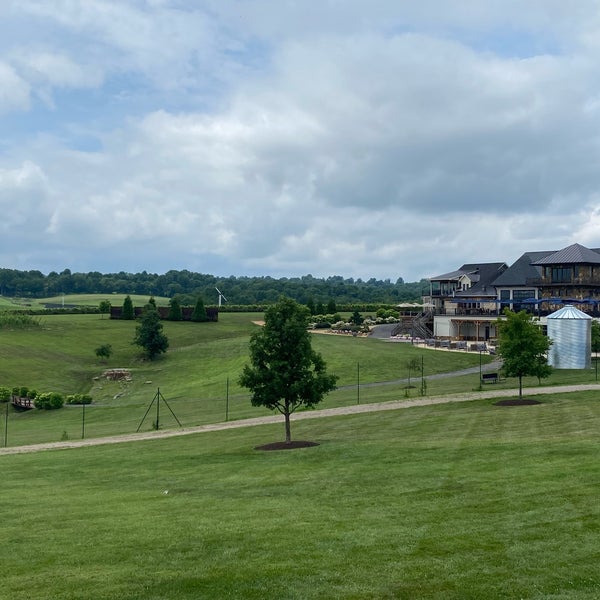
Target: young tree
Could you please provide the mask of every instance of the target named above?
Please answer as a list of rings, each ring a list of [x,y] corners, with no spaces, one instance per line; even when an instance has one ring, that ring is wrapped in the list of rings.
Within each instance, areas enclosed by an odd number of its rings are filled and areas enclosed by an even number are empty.
[[[208,319],[204,303],[201,297],[199,297],[196,302],[194,310],[191,316],[191,320],[197,322],[206,322]]]
[[[409,359],[405,362],[405,366],[408,372],[408,381],[407,388],[411,388],[411,374],[414,372],[419,372],[421,368],[421,363],[419,359],[414,357]]]
[[[172,321],[181,321],[183,317],[182,316],[182,311],[180,302],[178,297],[173,297],[169,303],[170,307],[169,310],[168,319]]]
[[[99,310],[102,315],[110,313],[111,308],[111,304],[110,301],[106,300],[102,300],[99,304]]]
[[[335,388],[337,377],[327,373],[325,363],[320,354],[312,349],[310,335],[307,329],[308,309],[288,298],[282,298],[265,311],[265,325],[250,338],[250,365],[245,365],[239,380],[240,385],[249,389],[252,393],[252,406],[264,406],[272,410],[276,410],[284,415],[286,443],[291,443],[290,415],[301,406],[312,407],[321,401],[324,395]]]
[[[536,376],[540,379],[548,377],[551,372],[551,368],[547,363],[547,354],[552,341],[544,335],[540,327],[535,323],[531,314],[525,311],[515,312],[505,308],[504,313],[506,320],[499,319],[497,323],[498,339],[497,351],[503,360],[502,370],[507,376],[519,378],[519,399],[522,399],[522,376]]]
[[[332,298],[330,298],[327,304],[327,313],[332,314],[336,313],[337,312],[337,308],[335,300]]]
[[[350,322],[358,326],[362,324],[364,320],[360,313],[356,308],[350,318]]]
[[[134,320],[135,314],[133,304],[131,299],[128,294],[124,300],[122,309],[121,318],[125,320]]]
[[[95,349],[95,355],[99,358],[103,360],[109,359],[113,352],[111,344],[103,344]]]
[[[140,323],[137,327],[133,343],[141,347],[149,360],[153,360],[158,355],[165,352],[169,346],[168,339],[163,332],[163,327],[160,321],[160,317],[156,307],[149,303],[144,309]]]

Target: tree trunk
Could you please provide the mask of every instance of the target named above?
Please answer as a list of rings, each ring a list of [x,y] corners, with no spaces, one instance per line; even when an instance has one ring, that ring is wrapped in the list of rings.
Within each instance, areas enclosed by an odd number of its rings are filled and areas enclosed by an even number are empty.
[[[522,400],[522,375],[519,375],[519,400]]]
[[[285,410],[284,414],[285,420],[285,433],[286,437],[285,441],[287,445],[288,444],[291,443],[291,436],[290,415],[289,404],[286,400],[285,406]]]

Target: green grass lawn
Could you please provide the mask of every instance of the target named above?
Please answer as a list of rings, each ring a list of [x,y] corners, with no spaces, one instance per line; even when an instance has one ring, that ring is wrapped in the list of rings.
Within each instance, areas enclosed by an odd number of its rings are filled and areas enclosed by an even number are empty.
[[[191,426],[268,414],[267,410],[251,407],[248,391],[236,384],[242,368],[248,359],[248,339],[257,326],[252,322],[263,318],[259,313],[222,313],[217,323],[163,322],[170,343],[169,352],[154,362],[140,360],[138,348],[132,345],[136,322],[111,320],[101,315],[52,315],[41,317],[41,328],[1,330],[0,361],[0,387],[24,386],[41,391],[56,391],[64,393],[91,393],[95,402],[84,411],[79,407],[66,407],[58,411],[34,411],[19,413],[10,408],[6,437],[8,445],[55,441],[65,438],[94,437],[133,432],[141,425],[143,430],[152,428],[153,417],[141,423],[143,416],[159,389],[182,425]],[[358,403],[380,402],[419,396],[420,373],[412,373],[411,388],[406,390],[407,362],[414,357],[422,363],[427,377],[474,366],[476,372],[468,376],[427,380],[427,396],[473,391],[479,387],[479,355],[474,353],[448,352],[419,348],[403,343],[388,343],[375,339],[316,334],[312,338],[314,348],[324,356],[330,370],[339,376],[339,389],[328,395],[320,406],[326,408]],[[596,374],[592,371],[557,371],[543,384],[593,382]],[[125,383],[110,382],[100,376],[105,369],[117,367],[130,369],[133,381]],[[112,345],[115,354],[104,363],[95,357],[94,348],[107,343]],[[159,423],[162,428],[177,427],[177,422],[165,407]],[[517,381],[509,379],[493,389],[514,387]],[[524,381],[527,387],[539,385],[531,378]],[[492,359],[484,355],[481,362],[486,363]]]
[[[320,442],[315,448],[265,453],[252,448],[281,438],[281,427],[273,425],[160,440],[22,455],[0,456],[2,513],[0,522],[2,578],[0,598],[14,600],[59,598],[63,600],[243,598],[314,599],[533,599],[591,600],[600,597],[599,553],[600,404],[595,393],[540,397],[541,405],[501,408],[487,401],[421,407],[396,411],[295,422],[292,431],[295,438]]]
[[[108,300],[112,306],[122,306],[125,298],[128,294],[66,294],[42,298],[14,298],[10,299],[0,298],[0,309],[21,309],[25,308],[40,309],[45,308],[47,304],[53,305],[59,307],[63,305],[68,306],[98,307],[101,301]],[[150,297],[149,295],[143,295],[129,294],[134,306],[142,307],[147,303]],[[154,296],[157,306],[168,306],[170,299],[166,297]]]

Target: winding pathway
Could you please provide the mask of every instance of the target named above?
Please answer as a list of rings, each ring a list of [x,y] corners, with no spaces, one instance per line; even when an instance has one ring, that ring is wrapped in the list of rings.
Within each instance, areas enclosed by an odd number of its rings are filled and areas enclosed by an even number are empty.
[[[0,455],[18,454],[52,450],[76,448],[174,437],[277,423],[283,422],[280,414],[276,415],[211,424],[187,428],[139,433],[88,439],[56,442],[1,448]],[[504,389],[502,390],[490,390],[419,398],[381,403],[363,404],[302,412],[292,415],[292,420],[296,421],[343,415],[348,415],[408,408],[454,402],[459,402],[517,396],[518,389]],[[554,386],[523,388],[523,396],[577,392],[578,391],[600,390],[600,384],[584,384],[578,385]]]

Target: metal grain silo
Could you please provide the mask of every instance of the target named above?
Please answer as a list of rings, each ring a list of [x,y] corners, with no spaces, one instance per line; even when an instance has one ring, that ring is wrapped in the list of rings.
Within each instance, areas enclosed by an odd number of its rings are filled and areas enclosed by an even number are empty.
[[[556,369],[582,369],[591,368],[591,329],[592,317],[570,305],[567,305],[547,317],[547,335],[553,342],[549,349],[548,363]]]

